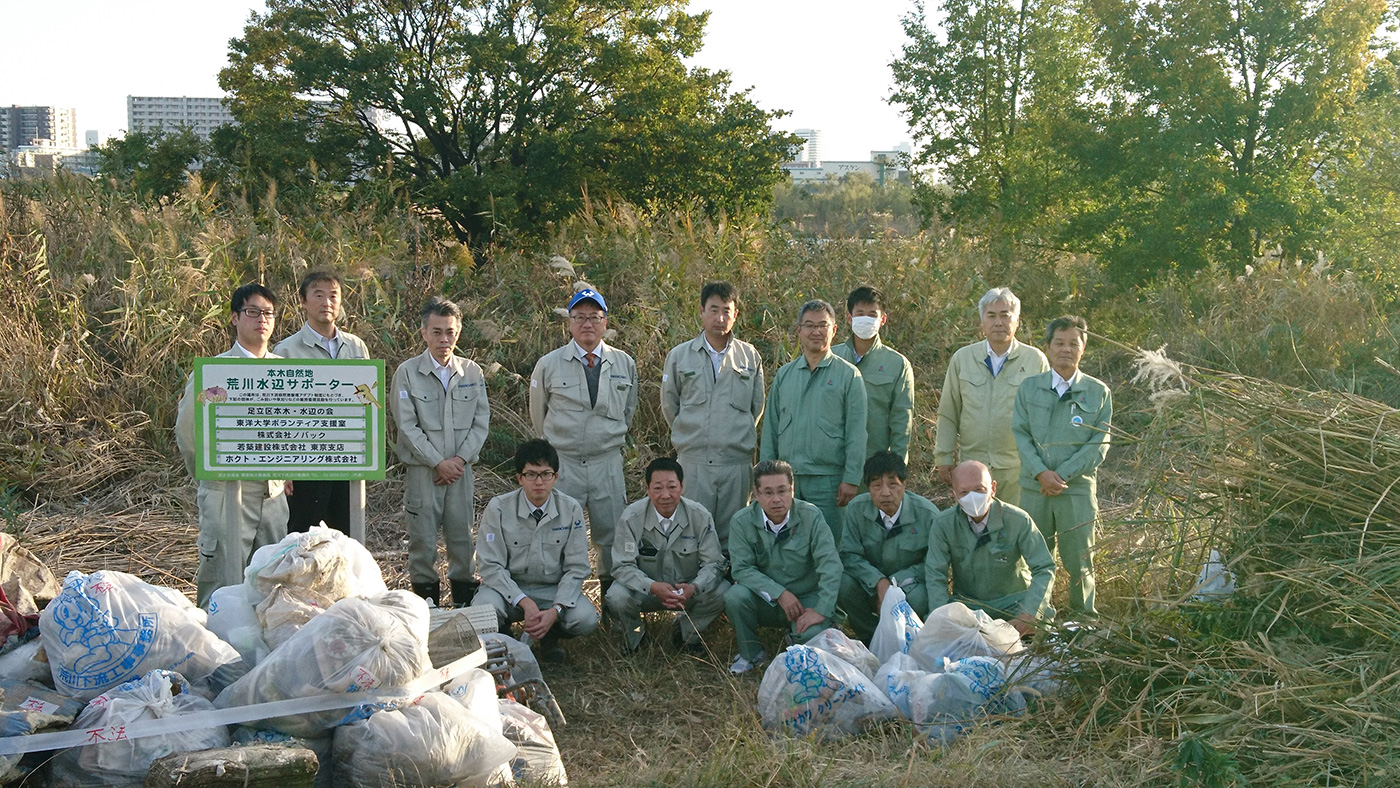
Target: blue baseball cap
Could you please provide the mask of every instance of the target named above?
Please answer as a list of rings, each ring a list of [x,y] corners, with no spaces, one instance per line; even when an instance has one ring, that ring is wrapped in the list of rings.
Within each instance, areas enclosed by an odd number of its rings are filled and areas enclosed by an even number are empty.
[[[575,293],[569,302],[568,309],[572,310],[577,305],[581,302],[587,300],[592,301],[606,313],[608,308],[604,299],[596,290],[590,288],[586,288]]]

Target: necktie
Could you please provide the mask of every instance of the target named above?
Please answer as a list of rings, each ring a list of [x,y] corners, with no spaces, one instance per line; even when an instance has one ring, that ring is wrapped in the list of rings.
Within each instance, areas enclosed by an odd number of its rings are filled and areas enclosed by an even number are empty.
[[[587,363],[587,368],[592,369],[595,365],[597,358],[596,354],[589,352],[585,356]]]
[[[994,378],[997,376],[997,371],[993,364],[990,356],[985,356],[983,360],[988,370]]]
[[[663,533],[669,533],[669,531],[673,525],[673,519],[669,518],[664,518],[659,521],[659,524]]]
[[[903,528],[903,523],[897,522],[892,526],[887,528],[885,538],[887,539],[892,538],[902,532]],[[877,520],[882,527],[884,527],[884,522],[882,518],[877,518]]]
[[[531,517],[535,522],[537,524],[541,521],[545,514],[543,509],[533,509],[530,514]]]

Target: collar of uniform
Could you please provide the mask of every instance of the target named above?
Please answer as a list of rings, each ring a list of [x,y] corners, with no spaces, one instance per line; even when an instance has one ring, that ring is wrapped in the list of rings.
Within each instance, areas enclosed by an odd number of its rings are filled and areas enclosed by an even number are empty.
[[[1077,369],[1067,382],[1068,384],[1067,392],[1074,390],[1076,385],[1082,380],[1083,374],[1081,370]],[[1063,380],[1057,371],[1052,368],[1050,371],[1051,376],[1050,381],[1050,388],[1054,390],[1058,381]]]
[[[773,529],[775,527],[781,526],[776,533],[780,533],[784,530],[790,529],[794,526],[793,519],[793,510],[789,509],[786,518],[780,523],[773,523],[760,506],[759,512],[762,519],[762,526],[765,531],[776,535]]]
[[[337,327],[335,336],[326,337],[322,335],[309,325],[309,321],[304,323],[303,329],[298,332],[304,344],[315,346],[319,345],[321,341],[339,341],[341,336]]]
[[[703,331],[689,343],[690,350],[696,352],[704,352],[708,354],[709,348],[707,339]],[[731,333],[729,342],[723,351],[717,351],[727,356],[735,346],[737,338]]]
[[[1001,530],[1004,524],[1002,503],[997,498],[992,498],[985,521],[986,527],[985,534]],[[957,514],[971,534],[971,520],[959,506]]]
[[[1022,346],[1013,336],[1010,345],[1004,357],[1003,363],[1011,361],[1019,351]],[[990,342],[984,339],[982,343],[984,347],[986,357],[991,358],[996,357],[990,346]]]
[[[236,340],[231,348],[231,352],[235,352],[242,357],[252,359],[257,359],[269,357],[272,354],[268,353],[261,357],[255,355]]]
[[[435,358],[432,357],[431,351],[425,350],[423,354],[419,357],[419,372],[426,375],[430,375],[436,378],[438,365]],[[448,365],[443,365],[452,369],[453,373],[460,377],[464,377],[464,368],[460,358],[454,353]]]
[[[666,533],[674,533],[681,526],[687,523],[688,519],[685,514],[684,500],[678,502],[677,507],[669,519],[673,522],[671,531]],[[653,504],[648,503],[647,509],[653,514],[649,525],[659,530],[660,524],[661,516]]]
[[[516,508],[518,518],[522,520],[529,519],[531,513],[535,508],[529,500],[523,488],[518,488],[518,499]],[[555,494],[552,490],[541,509],[546,513],[541,522],[555,515],[557,511],[555,504]]]
[[[578,345],[577,341],[571,339],[568,347],[572,348],[573,357],[583,363],[587,352]],[[596,354],[601,364],[605,358],[608,347],[604,341],[600,339],[599,343],[592,352]]]
[[[884,511],[877,506],[875,508],[881,523],[887,531],[899,522],[902,512],[904,503],[902,499],[900,505],[892,517],[885,515]]]
[[[829,366],[836,357],[830,348],[814,368],[809,368],[806,359],[805,354],[799,354],[793,362],[799,364],[802,368],[814,371]]]

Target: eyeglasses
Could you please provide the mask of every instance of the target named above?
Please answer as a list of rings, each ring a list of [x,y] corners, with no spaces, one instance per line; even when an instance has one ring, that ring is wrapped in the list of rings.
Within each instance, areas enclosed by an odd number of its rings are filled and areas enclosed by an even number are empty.
[[[520,475],[525,481],[548,481],[556,477],[556,473],[552,471],[544,471],[540,472],[534,471],[523,471]]]
[[[829,322],[813,323],[804,322],[800,324],[800,328],[805,331],[826,331],[830,329],[833,324]]]
[[[255,307],[248,307],[239,310],[246,318],[257,320],[273,320],[275,317],[275,311],[271,310],[262,310]]]
[[[575,322],[582,323],[603,323],[606,319],[606,315],[570,315],[570,319]]]

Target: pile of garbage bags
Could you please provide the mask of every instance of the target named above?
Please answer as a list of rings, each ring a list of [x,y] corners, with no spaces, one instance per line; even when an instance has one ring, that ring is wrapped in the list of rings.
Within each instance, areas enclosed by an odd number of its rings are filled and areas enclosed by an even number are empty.
[[[388,591],[377,563],[363,546],[339,532],[319,526],[255,551],[242,584],[215,591],[206,614],[180,593],[117,571],[72,572],[60,583],[12,540],[0,534],[0,608],[17,599],[5,612],[8,625],[0,651],[0,736],[16,737],[59,730],[81,731],[83,743],[54,753],[0,754],[0,785],[43,767],[52,786],[142,786],[154,761],[172,753],[294,741],[312,750],[320,761],[317,786],[498,786],[521,780],[568,782],[551,732],[543,717],[498,695],[493,675],[473,668],[443,682],[429,656],[430,612],[426,601],[405,591]],[[250,705],[283,701],[273,716],[233,723]],[[369,692],[374,702],[325,704],[322,697]],[[5,584],[7,566],[22,566],[29,574],[15,591]]]
[[[890,587],[883,600],[880,621],[869,649],[832,627],[802,645],[791,646],[777,656],[765,671],[758,693],[758,709],[765,728],[826,739],[850,736],[887,720],[907,719],[933,743],[948,744],[983,718],[1024,713],[1030,700],[1056,690],[1055,667],[1048,660],[1027,655],[1015,627],[956,601],[932,611],[926,623],[912,610],[899,587]]]

